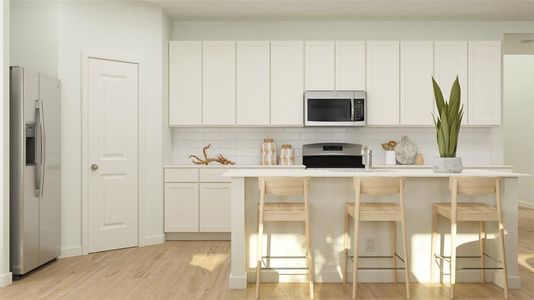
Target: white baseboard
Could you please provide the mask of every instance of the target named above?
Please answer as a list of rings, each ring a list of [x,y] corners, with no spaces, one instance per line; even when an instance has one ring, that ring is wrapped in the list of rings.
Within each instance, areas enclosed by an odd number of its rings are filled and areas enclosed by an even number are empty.
[[[0,274],[0,288],[5,287],[11,284],[12,282],[12,274],[11,272],[7,272],[9,273]]]
[[[213,233],[209,232],[195,233],[180,233],[177,232],[173,233],[167,233],[165,234],[166,238],[166,240],[201,240],[199,241],[206,240],[206,241],[211,240],[215,241],[218,240],[231,240],[231,233],[225,232],[217,232]]]
[[[145,236],[143,240],[141,241],[139,246],[145,246],[161,244],[165,242],[165,235],[163,234],[158,234],[160,235]]]
[[[393,282],[393,275],[391,270],[360,270],[358,273],[358,282]],[[262,271],[261,282],[307,282],[307,275],[281,275],[274,271]],[[318,274],[315,277],[316,282],[325,283],[338,283],[343,281],[341,275],[338,271],[322,271]],[[475,283],[480,281],[480,272],[477,270],[465,270],[457,273],[457,282],[466,282]],[[502,272],[496,271],[492,274],[487,274],[486,279],[490,283],[492,278],[495,284],[502,287],[503,285]],[[520,280],[519,276],[509,276],[509,289],[520,289]],[[255,282],[256,277],[255,270],[249,270],[247,273],[247,282]],[[404,281],[404,271],[397,271],[397,277],[400,282]],[[352,272],[349,270],[347,281],[352,282]],[[410,282],[420,282],[411,275]],[[443,279],[444,284],[449,282],[448,276]],[[429,282],[421,282],[425,283]]]
[[[67,257],[78,256],[82,255],[82,251],[81,246],[73,246],[69,247],[62,247],[61,250],[59,258],[63,258]]]
[[[235,276],[231,274],[230,273],[229,282],[229,288],[232,289],[246,289],[247,285],[247,277],[246,275],[240,276]]]
[[[534,203],[530,202],[523,201],[519,201],[518,206],[524,208],[534,209]]]

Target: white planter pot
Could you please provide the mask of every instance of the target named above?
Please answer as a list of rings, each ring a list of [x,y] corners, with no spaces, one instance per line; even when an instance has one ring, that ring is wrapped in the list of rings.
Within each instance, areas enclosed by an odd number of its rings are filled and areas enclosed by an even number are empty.
[[[460,173],[463,171],[463,167],[461,158],[457,157],[450,158],[448,157],[437,157],[439,158],[435,158],[433,164],[432,168],[435,173]]]
[[[385,151],[385,164],[388,165],[396,165],[396,155],[395,151]]]

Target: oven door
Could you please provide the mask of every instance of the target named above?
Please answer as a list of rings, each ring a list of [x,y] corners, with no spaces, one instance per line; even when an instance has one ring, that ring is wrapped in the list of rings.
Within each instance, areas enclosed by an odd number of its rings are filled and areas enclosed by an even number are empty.
[[[353,93],[349,92],[313,92],[305,92],[305,126],[354,126],[354,106]]]

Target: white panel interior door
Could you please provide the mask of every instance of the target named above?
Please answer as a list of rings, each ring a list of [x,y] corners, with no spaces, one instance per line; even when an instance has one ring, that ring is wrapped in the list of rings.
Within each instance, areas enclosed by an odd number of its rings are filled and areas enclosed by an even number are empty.
[[[473,125],[499,125],[501,121],[502,85],[501,77],[502,73],[501,56],[501,45],[500,41],[474,41],[469,43],[468,53],[469,91],[469,96],[468,124]]]
[[[169,122],[171,126],[198,125],[202,125],[202,43],[198,41],[171,41],[169,44]]]
[[[401,42],[401,73],[400,77],[401,83],[401,97],[400,95],[401,121],[401,125],[433,125],[432,115],[434,108],[432,81],[433,71],[433,42],[421,41],[411,41],[409,42]]]
[[[295,126],[303,126],[303,104],[304,82],[304,51],[302,42],[288,41],[281,41],[279,42],[271,42],[271,125],[275,125],[280,126],[284,125]]]
[[[335,74],[334,65],[335,56],[334,43],[333,41],[312,41],[308,42],[305,42],[305,90],[334,90],[334,78]]]
[[[236,102],[235,81],[236,67],[235,58],[235,42],[221,41],[209,41],[203,43],[203,125],[235,125],[235,107]]]
[[[366,90],[366,47],[365,42],[353,41],[338,41],[336,44],[336,50],[335,61],[336,65],[335,69],[336,73],[335,80],[335,90]]]
[[[453,83],[458,75],[461,92],[461,102],[464,108],[464,116],[462,120],[462,124],[467,124],[468,116],[467,112],[468,110],[468,93],[467,76],[468,60],[467,41],[440,41],[434,43],[434,75],[435,79],[440,86],[445,99],[448,100],[450,95],[450,91]],[[437,113],[437,109],[434,103],[434,109]]]
[[[269,42],[253,41],[249,42],[237,42],[237,125],[269,125],[270,121],[270,51]]]
[[[90,165],[84,167],[89,174],[88,191],[88,252],[95,252],[134,246],[138,245],[138,64],[90,58],[88,62],[88,141],[87,148]]]
[[[376,41],[372,42],[367,42],[367,93],[368,105],[367,116],[369,125],[399,125],[399,88],[400,84],[399,79],[399,61],[400,57],[399,50],[399,43],[395,41]]]

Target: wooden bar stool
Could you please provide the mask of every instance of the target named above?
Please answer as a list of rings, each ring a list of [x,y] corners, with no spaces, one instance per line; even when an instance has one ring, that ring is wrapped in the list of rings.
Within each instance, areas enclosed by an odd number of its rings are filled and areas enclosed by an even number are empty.
[[[403,269],[405,274],[406,297],[410,298],[409,282],[409,278],[406,231],[404,207],[404,178],[391,177],[389,178],[377,178],[355,177],[353,180],[353,185],[355,192],[355,199],[354,203],[345,203],[345,210],[344,235],[344,282],[347,282],[348,264],[348,259],[353,258],[353,284],[352,299],[356,298],[358,258],[373,258],[368,256],[362,257],[358,257],[359,235],[359,222],[364,221],[378,221],[391,222],[393,243],[391,256],[393,265],[392,269],[394,277],[394,281],[397,282],[396,270]],[[361,202],[361,194],[376,196],[399,195],[399,203],[391,202],[387,203],[381,202]],[[397,222],[401,222],[401,227],[402,231],[404,259],[399,256],[396,252],[396,226]],[[351,216],[354,220],[353,256],[349,256],[349,224]],[[397,259],[401,260],[405,266],[403,267],[397,267]],[[368,267],[364,269],[384,269]],[[384,258],[383,255],[377,258]]]
[[[283,177],[259,177],[260,201],[258,208],[258,226],[256,280],[256,299],[259,299],[259,294],[263,256],[262,253],[263,228],[264,222],[304,222],[305,228],[306,252],[306,262],[308,271],[308,275],[310,294],[310,298],[314,299],[314,269],[310,238],[310,219],[308,193],[308,188],[309,178]],[[273,202],[265,203],[265,194],[270,194],[280,196],[286,196],[303,195],[303,202]],[[269,256],[264,258],[270,259]]]
[[[432,259],[437,261],[431,263],[431,274],[434,274],[435,263],[440,259],[440,266],[444,265],[442,261],[448,258],[441,254],[437,255],[435,251],[436,244],[435,239],[438,235],[437,228],[440,216],[449,219],[451,223],[451,235],[450,278],[450,298],[453,299],[455,295],[456,272],[457,258],[480,258],[480,268],[467,268],[470,269],[480,269],[480,276],[481,282],[484,282],[484,269],[502,269],[504,273],[504,296],[508,300],[508,277],[505,252],[504,239],[504,228],[502,218],[500,191],[500,178],[478,177],[451,177],[449,180],[449,188],[451,192],[451,198],[450,203],[434,203],[432,210],[432,237],[431,239]],[[457,222],[479,222],[479,231],[480,251],[479,256],[456,256],[456,246]],[[489,221],[498,222],[499,234],[499,244],[501,255],[501,262],[502,267],[496,268],[485,268],[485,256],[488,256],[484,252],[486,235],[485,230],[485,222]],[[470,196],[482,196],[495,194],[496,200],[496,207],[481,203],[467,202],[457,202],[458,194]]]

